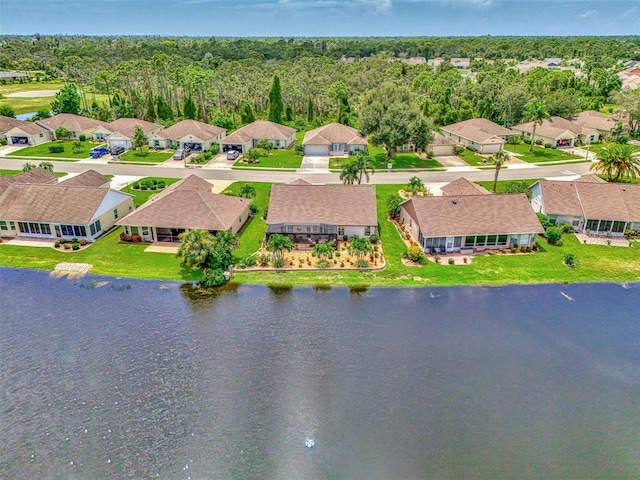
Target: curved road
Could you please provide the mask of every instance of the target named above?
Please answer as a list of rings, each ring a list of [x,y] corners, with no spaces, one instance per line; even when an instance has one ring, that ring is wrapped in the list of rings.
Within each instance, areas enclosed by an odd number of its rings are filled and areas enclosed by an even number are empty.
[[[284,183],[301,178],[313,183],[340,183],[339,173],[288,172],[249,170],[237,170],[213,168],[187,168],[165,167],[161,165],[150,166],[111,164],[86,160],[76,162],[64,161],[52,161],[55,170],[73,173],[80,173],[89,169],[93,169],[103,174],[146,177],[150,176],[172,178],[182,178],[194,173],[208,180],[240,181]],[[431,172],[379,172],[371,176],[371,184],[404,184],[413,176],[419,176],[424,183],[449,182],[463,176],[472,181],[485,181],[494,180],[494,169],[481,170],[471,167],[453,167],[445,171]],[[582,175],[589,172],[590,162],[573,164],[542,166],[523,164],[515,164],[500,171],[499,180],[511,180]],[[21,169],[23,164],[29,160],[10,159],[5,157],[0,157],[0,169]],[[35,158],[31,163],[40,163]]]

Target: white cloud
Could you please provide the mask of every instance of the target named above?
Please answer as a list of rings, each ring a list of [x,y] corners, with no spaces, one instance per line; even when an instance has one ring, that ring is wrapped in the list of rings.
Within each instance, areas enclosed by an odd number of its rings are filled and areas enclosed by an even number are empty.
[[[579,15],[581,18],[588,18],[592,16],[596,13],[596,10],[590,9],[588,10]]]
[[[621,18],[625,18],[631,16],[637,12],[639,7],[635,6],[631,8],[630,8],[620,15]]]
[[[363,13],[374,15],[387,14],[392,10],[393,0],[274,0],[263,0],[251,6],[252,8],[271,9],[280,9],[300,12],[305,10],[321,8],[333,8],[357,10]]]
[[[366,8],[368,13],[375,14],[387,14],[391,11],[392,7],[392,0],[355,0],[355,4],[362,6]]]
[[[462,8],[486,8],[494,6],[494,0],[409,0],[410,3],[431,3],[450,6]]]

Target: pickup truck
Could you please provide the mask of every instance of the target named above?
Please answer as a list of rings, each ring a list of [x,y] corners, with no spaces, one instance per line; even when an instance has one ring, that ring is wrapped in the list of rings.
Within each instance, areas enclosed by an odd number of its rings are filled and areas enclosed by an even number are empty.
[[[99,158],[104,155],[110,152],[109,151],[108,149],[104,147],[95,147],[90,153],[90,157],[93,158]]]

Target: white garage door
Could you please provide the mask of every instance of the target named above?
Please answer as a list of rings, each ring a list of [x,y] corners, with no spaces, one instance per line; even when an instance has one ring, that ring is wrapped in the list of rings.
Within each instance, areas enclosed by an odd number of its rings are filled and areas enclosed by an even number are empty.
[[[126,140],[110,140],[108,141],[109,147],[122,147],[126,149],[130,149],[130,142]]]
[[[490,144],[488,145],[484,145],[481,153],[493,153],[497,152],[501,150],[501,144]]]
[[[453,145],[435,145],[432,150],[435,157],[436,156],[452,155],[454,154],[453,149]]]
[[[327,156],[328,154],[328,147],[324,145],[306,145],[304,148],[304,154],[308,156]]]

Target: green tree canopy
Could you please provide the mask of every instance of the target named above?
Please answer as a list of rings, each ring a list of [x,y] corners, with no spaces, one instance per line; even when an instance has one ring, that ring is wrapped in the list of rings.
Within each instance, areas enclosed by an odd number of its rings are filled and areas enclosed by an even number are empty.
[[[141,154],[143,152],[142,147],[148,144],[148,138],[145,134],[140,125],[136,125],[134,133],[134,136],[132,140],[132,147],[139,149]]]
[[[51,103],[51,109],[54,114],[66,113],[77,114],[80,112],[81,104],[81,98],[76,85],[74,84],[67,84],[56,94],[54,99]]]
[[[16,116],[15,110],[9,105],[1,105],[0,108],[0,116],[10,117],[11,118],[15,118]]]
[[[537,127],[541,125],[546,120],[550,120],[549,107],[545,102],[533,101],[526,104],[524,114],[526,122],[533,122],[533,126],[530,147],[529,151],[532,152],[535,141],[535,135]]]
[[[66,140],[70,139],[73,134],[73,132],[72,132],[67,129],[63,127],[58,127],[55,131],[55,135],[58,140]]]
[[[275,234],[270,236],[267,242],[267,249],[272,252],[276,260],[283,260],[285,252],[286,250],[288,252],[293,250],[294,248],[293,242],[291,240],[288,236],[280,234]]]
[[[268,98],[269,102],[269,107],[268,120],[277,123],[283,123],[284,108],[284,104],[281,89],[279,75],[274,75],[273,82],[269,94]]]
[[[610,144],[597,153],[597,161],[591,165],[590,170],[606,175],[608,180],[617,182],[623,179],[640,177],[640,153],[636,153],[632,145],[622,144]]]

